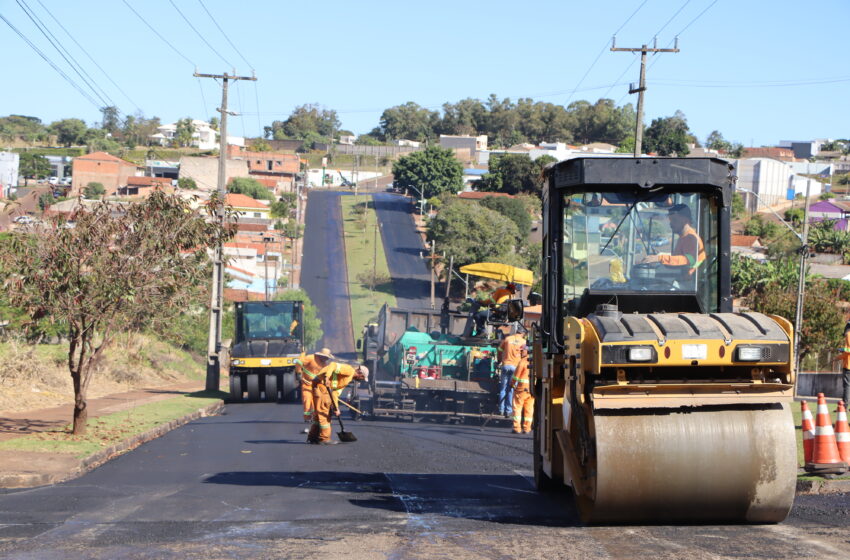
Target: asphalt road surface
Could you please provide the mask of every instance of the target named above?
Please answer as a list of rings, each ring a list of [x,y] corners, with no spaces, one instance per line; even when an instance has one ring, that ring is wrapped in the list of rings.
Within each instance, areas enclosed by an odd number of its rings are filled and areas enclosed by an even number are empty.
[[[317,348],[328,347],[340,358],[351,360],[356,359],[352,333],[347,276],[343,237],[343,225],[339,197],[346,195],[342,192],[313,189],[309,193],[306,213],[301,278],[301,287],[305,289],[322,319],[323,339],[318,343]]]
[[[783,524],[755,526],[579,526],[569,493],[543,495],[534,491],[530,479],[530,437],[510,434],[505,427],[378,421],[348,422],[345,427],[357,435],[358,442],[327,447],[304,444],[298,404],[229,404],[222,416],[200,419],[143,446],[74,481],[48,487],[0,493],[0,558],[24,559],[65,558],[312,558],[445,558],[460,559],[613,558],[617,559],[846,558],[850,539],[850,496],[800,496],[791,519]]]
[[[382,238],[398,307],[413,309],[430,308],[430,273],[425,260],[420,257],[420,253],[426,251],[420,235],[416,231],[412,215],[412,205],[409,198],[400,195],[388,193],[374,193],[373,197],[377,214],[381,225]],[[442,291],[436,294],[439,306]],[[439,283],[435,289],[440,290]]]

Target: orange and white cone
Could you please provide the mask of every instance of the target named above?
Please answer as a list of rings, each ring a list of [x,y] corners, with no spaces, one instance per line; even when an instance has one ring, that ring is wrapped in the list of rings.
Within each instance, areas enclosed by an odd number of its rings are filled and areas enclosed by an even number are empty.
[[[850,427],[848,423],[847,415],[844,401],[840,401],[836,412],[837,416],[834,428],[835,436],[840,457],[846,463],[850,464]]]
[[[812,461],[815,433],[814,420],[811,411],[808,406],[807,401],[801,401],[802,420],[801,424],[804,455],[804,463],[807,464]]]
[[[812,461],[805,466],[806,471],[815,474],[843,474],[849,466],[841,458],[839,454],[836,440],[825,397],[823,393],[819,393]]]

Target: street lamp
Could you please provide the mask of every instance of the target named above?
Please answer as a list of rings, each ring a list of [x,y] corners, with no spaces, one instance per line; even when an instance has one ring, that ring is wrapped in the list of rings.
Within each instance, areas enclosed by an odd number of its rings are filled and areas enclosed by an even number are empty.
[[[800,260],[796,310],[795,315],[794,330],[795,373],[799,373],[801,360],[800,355],[801,328],[803,311],[805,288],[805,275],[806,261],[809,251],[807,240],[808,240],[809,223],[808,218],[810,202],[810,188],[811,182],[809,181],[807,185],[803,221],[803,229],[802,234],[793,229],[781,216],[768,205],[764,203],[767,208],[776,216],[780,219],[780,223],[786,226],[800,242]],[[757,193],[751,190],[737,188],[738,192],[747,193],[753,195],[759,202],[763,202]]]
[[[424,189],[422,190],[418,189],[418,188],[411,185],[411,189],[412,187],[420,196],[420,212],[423,216],[425,213],[425,208]]]

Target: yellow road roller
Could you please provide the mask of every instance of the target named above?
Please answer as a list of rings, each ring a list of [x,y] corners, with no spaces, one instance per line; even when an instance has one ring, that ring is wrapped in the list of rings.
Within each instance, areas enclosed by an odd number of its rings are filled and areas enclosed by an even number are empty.
[[[570,486],[584,522],[781,522],[787,515],[793,502],[797,469],[795,432],[791,412],[794,379],[791,323],[784,318],[751,312],[733,312],[730,281],[730,217],[735,178],[731,164],[715,158],[628,158],[603,157],[570,159],[550,166],[545,171],[543,215],[543,276],[542,313],[532,352],[537,402],[534,435],[534,474],[538,489]]]

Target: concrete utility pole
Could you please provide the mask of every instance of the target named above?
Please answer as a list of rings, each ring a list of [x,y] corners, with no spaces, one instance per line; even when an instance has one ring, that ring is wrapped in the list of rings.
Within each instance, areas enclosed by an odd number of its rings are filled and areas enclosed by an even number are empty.
[[[658,40],[653,40],[653,48],[648,48],[645,44],[640,48],[616,48],[616,36],[612,41],[612,46],[610,50],[614,52],[641,52],[641,61],[640,80],[638,88],[634,88],[634,84],[630,85],[629,94],[639,93],[637,108],[634,157],[640,157],[642,148],[642,140],[643,130],[642,126],[643,118],[644,93],[646,89],[646,56],[648,52],[656,53],[663,52],[669,52],[678,53],[678,38],[675,39],[674,49],[660,49],[656,47]]]
[[[809,222],[810,194],[811,178],[807,183],[806,195],[803,220],[803,230],[800,239],[801,244],[800,251],[799,278],[798,283],[797,298],[794,327],[795,374],[799,376],[801,361],[800,351],[801,339],[801,333],[805,290],[806,264],[806,260],[809,254],[808,238],[809,228]]]
[[[430,292],[431,308],[435,310],[435,293],[436,273],[435,268],[437,260],[445,257],[445,255],[440,256],[435,253],[435,242],[432,240],[430,248],[430,255],[425,257],[420,250],[420,258],[430,260],[431,286]]]
[[[220,383],[220,368],[222,329],[224,269],[223,247],[220,243],[215,249],[212,282],[210,310],[210,322],[208,342],[208,351],[207,372],[205,388],[208,391],[218,391]],[[212,78],[222,80],[222,98],[221,107],[217,109],[221,114],[218,177],[217,190],[223,204],[226,193],[227,126],[228,85],[230,80],[246,80],[257,81],[255,76],[247,77],[228,75],[201,74],[196,71],[194,77]],[[218,211],[218,220],[223,226],[225,214],[223,206]]]

